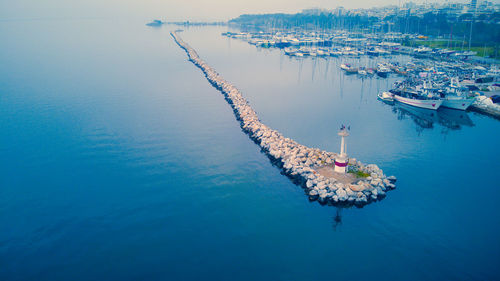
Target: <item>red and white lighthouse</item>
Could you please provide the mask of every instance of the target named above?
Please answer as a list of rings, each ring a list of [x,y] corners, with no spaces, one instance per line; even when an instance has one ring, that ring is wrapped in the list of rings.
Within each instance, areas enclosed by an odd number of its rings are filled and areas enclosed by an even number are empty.
[[[348,162],[349,161],[346,152],[345,138],[349,135],[344,125],[342,127],[338,135],[341,136],[341,150],[339,155],[335,158],[334,162],[335,168],[334,166],[334,171],[340,173],[346,173]]]

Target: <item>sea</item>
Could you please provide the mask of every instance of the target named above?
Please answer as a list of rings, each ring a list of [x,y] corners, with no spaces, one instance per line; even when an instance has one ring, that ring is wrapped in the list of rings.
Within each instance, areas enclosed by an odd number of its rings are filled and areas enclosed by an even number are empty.
[[[242,40],[226,38],[220,34],[233,29],[223,26],[176,26],[148,27],[142,19],[63,19],[0,20],[0,280],[416,280],[494,280],[500,278],[499,151],[500,121],[478,113],[449,110],[427,111],[401,105],[391,105],[377,100],[377,93],[388,90],[399,76],[365,78],[341,72],[340,64],[374,65],[381,58],[289,58],[278,49],[260,49]],[[181,36],[204,60],[241,91],[263,123],[302,144],[334,152],[340,151],[339,128],[343,125],[351,127],[346,142],[348,156],[378,166],[387,174],[398,177],[397,186],[384,199],[362,207],[339,207],[310,202],[303,189],[284,176],[255,143],[244,134],[229,105],[175,43],[168,32],[182,28]],[[389,61],[408,61],[409,57],[393,56]]]

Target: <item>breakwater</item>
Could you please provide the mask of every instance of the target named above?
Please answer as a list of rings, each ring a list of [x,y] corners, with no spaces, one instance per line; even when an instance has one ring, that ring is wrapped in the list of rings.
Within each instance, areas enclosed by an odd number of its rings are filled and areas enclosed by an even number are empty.
[[[209,82],[223,94],[226,100],[231,106],[236,117],[243,131],[263,150],[273,163],[282,169],[283,173],[303,187],[311,200],[317,200],[322,203],[330,203],[336,205],[342,204],[349,205],[354,204],[360,206],[383,198],[387,191],[395,188],[395,176],[387,177],[377,165],[373,164],[366,165],[353,158],[349,159],[348,169],[349,173],[345,175],[324,172],[325,169],[331,168],[338,155],[332,152],[328,152],[317,148],[311,148],[298,143],[263,124],[254,110],[236,87],[227,81],[210,66],[200,58],[194,49],[184,42],[177,32],[171,32],[172,37],[181,48],[185,50],[190,61],[202,70]]]

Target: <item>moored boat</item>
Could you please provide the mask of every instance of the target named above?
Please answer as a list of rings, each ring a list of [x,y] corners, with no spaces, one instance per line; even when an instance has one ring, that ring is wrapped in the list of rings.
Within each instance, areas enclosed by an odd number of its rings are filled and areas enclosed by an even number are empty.
[[[340,68],[345,71],[346,71],[347,74],[354,74],[358,73],[358,69],[353,67],[349,64],[341,64]]]
[[[381,77],[386,78],[391,71],[390,68],[383,64],[379,64],[377,67],[377,74]]]
[[[341,56],[342,54],[342,52],[338,51],[333,51],[329,52],[330,54],[330,56],[335,57]]]
[[[437,110],[441,105],[443,101],[443,100],[432,97],[427,97],[423,95],[412,93],[397,93],[399,94],[394,94],[394,99],[399,102],[413,106],[426,109]]]
[[[457,96],[447,96],[441,100],[443,101],[441,106],[449,108],[461,110],[465,110],[474,102],[474,98],[469,98]]]
[[[362,69],[359,69],[358,72],[358,74],[362,76],[366,76],[367,74],[366,70]]]
[[[351,66],[348,64],[341,64],[340,67],[342,70],[346,70],[350,68]]]
[[[379,93],[377,96],[380,100],[388,102],[393,102],[394,100],[394,94],[390,92],[381,92],[383,93]]]
[[[474,102],[474,98],[469,96],[467,92],[468,88],[461,85],[458,78],[451,78],[448,86],[441,90],[438,90],[443,101],[442,106],[454,109],[465,110]]]

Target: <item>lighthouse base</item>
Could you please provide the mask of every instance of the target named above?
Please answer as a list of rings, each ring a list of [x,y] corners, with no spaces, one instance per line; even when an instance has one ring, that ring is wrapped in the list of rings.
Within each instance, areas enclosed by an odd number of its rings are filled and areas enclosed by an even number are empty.
[[[338,173],[347,173],[348,159],[346,156],[340,156],[336,158],[335,157],[334,166],[334,171]]]

